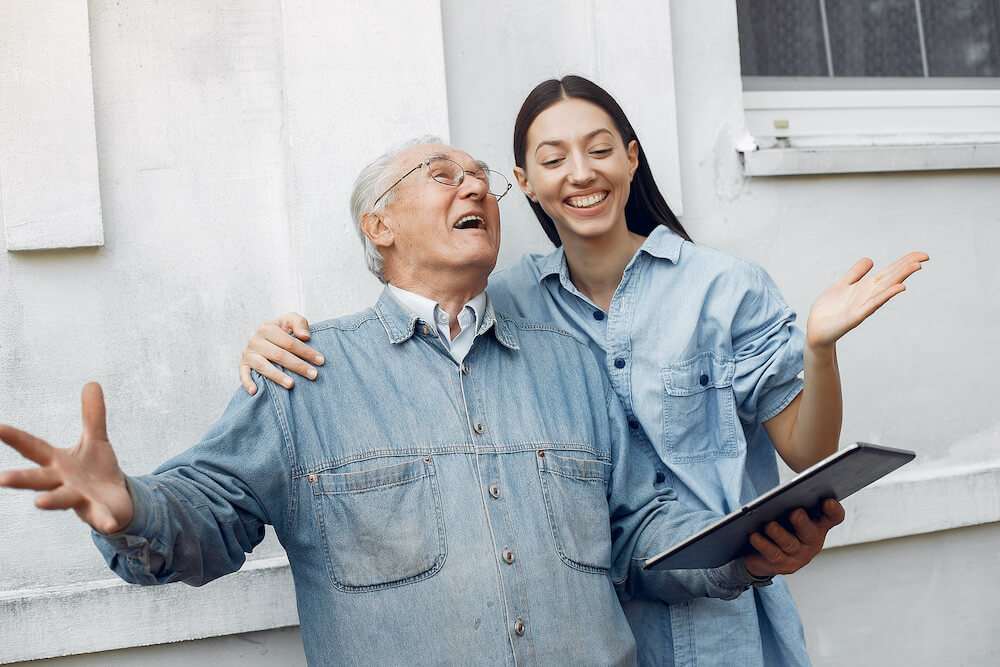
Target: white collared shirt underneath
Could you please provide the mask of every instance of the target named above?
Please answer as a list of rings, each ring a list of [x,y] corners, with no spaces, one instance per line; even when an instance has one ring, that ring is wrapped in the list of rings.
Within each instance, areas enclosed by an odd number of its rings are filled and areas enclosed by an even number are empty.
[[[426,297],[400,288],[391,284],[387,284],[388,292],[400,305],[414,313],[421,320],[429,325],[433,324],[453,359],[460,364],[470,350],[487,306],[486,291],[481,292],[470,300],[463,308],[458,317],[460,332],[452,341],[450,333],[450,315],[441,309],[438,303]]]

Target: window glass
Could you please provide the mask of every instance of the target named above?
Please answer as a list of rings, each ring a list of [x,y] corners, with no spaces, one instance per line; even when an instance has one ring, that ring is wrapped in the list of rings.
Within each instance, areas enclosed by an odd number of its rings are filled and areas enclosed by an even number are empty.
[[[742,72],[745,77],[1000,77],[1000,2],[995,0],[761,0],[737,0]]]

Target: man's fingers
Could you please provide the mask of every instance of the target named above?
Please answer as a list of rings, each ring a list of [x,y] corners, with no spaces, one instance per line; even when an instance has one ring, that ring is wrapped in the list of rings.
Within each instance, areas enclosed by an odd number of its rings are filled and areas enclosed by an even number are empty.
[[[34,469],[11,471],[0,473],[0,486],[11,488],[26,489],[40,491],[49,491],[59,486],[63,482],[60,476],[53,468],[44,467]]]
[[[28,433],[7,425],[0,425],[0,439],[9,445],[27,459],[44,466],[50,463],[53,451],[53,447],[44,441]]]
[[[102,390],[99,384],[95,382],[90,382],[85,385],[82,391],[81,401],[82,405],[82,415],[84,442],[93,440],[108,441],[108,437],[106,425],[106,409]]]
[[[66,486],[61,486],[56,489],[47,493],[42,494],[35,499],[35,504],[39,509],[48,510],[55,510],[70,509],[76,506],[84,500],[83,496],[76,490]]]

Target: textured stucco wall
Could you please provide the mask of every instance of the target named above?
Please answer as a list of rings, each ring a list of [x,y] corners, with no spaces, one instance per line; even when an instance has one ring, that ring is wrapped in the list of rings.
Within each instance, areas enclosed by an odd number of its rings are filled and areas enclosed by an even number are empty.
[[[136,3],[92,0],[88,7],[98,157],[105,240],[104,248],[10,253],[0,238],[0,419],[67,447],[79,437],[79,390],[87,380],[101,381],[107,398],[110,433],[125,471],[145,473],[170,455],[196,442],[221,412],[238,385],[235,368],[239,350],[258,322],[291,308],[330,317],[366,306],[381,287],[364,269],[361,248],[348,218],[347,195],[361,166],[400,138],[427,132],[448,135],[440,12],[438,2],[326,3],[243,0]],[[136,632],[110,632],[121,609],[87,610],[77,624],[61,616],[74,608],[74,586],[100,597],[100,582],[112,577],[82,524],[70,513],[43,513],[33,509],[30,493],[0,493],[0,660],[157,639],[156,620],[137,613]],[[228,623],[219,594],[194,595],[183,587],[174,593],[135,589],[154,605],[181,594],[186,621],[180,639]],[[278,608],[287,616],[288,591],[279,588],[246,614],[260,628]],[[0,448],[0,470],[20,467],[23,461],[7,447]],[[281,548],[270,537],[251,558],[281,557]],[[34,613],[52,624],[9,637]],[[31,11],[32,0],[18,0],[22,11]]]

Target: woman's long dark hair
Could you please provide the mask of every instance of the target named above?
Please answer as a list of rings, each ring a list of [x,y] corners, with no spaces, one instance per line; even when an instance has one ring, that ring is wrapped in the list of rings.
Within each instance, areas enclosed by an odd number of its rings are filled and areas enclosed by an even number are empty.
[[[596,104],[610,115],[626,147],[634,139],[638,147],[638,167],[631,182],[630,195],[625,207],[628,230],[646,237],[659,225],[664,225],[683,238],[690,241],[690,237],[672,211],[657,186],[640,142],[622,109],[610,94],[596,84],[580,76],[570,75],[559,80],[553,79],[542,82],[531,91],[523,103],[516,120],[513,141],[515,164],[524,170],[526,163],[528,129],[536,118],[545,110],[563,99],[576,98]],[[538,203],[528,199],[529,203],[543,229],[556,247],[562,246],[553,222]]]

